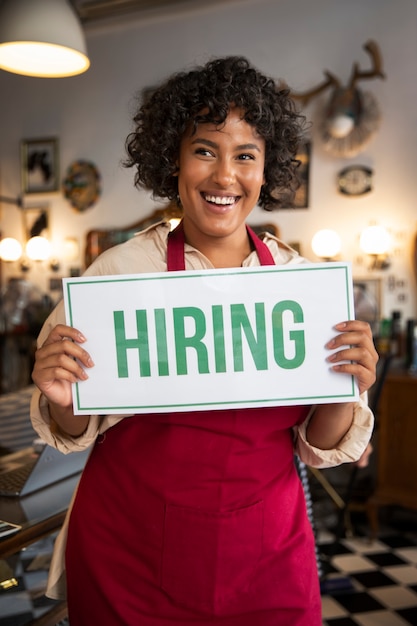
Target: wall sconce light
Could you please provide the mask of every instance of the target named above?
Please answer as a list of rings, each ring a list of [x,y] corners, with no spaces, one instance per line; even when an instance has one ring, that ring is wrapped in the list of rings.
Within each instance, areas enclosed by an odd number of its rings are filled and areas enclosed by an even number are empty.
[[[47,238],[39,235],[35,235],[36,232],[41,232],[47,225],[47,215],[45,211],[42,211],[40,216],[33,226],[39,226],[40,219],[42,219],[42,230],[37,230],[32,226],[31,231],[35,234],[27,242],[25,248],[26,256],[24,259],[22,246],[17,239],[9,237],[4,238],[0,242],[0,260],[7,262],[11,262],[20,260],[20,268],[22,272],[30,271],[31,265],[30,261],[45,261],[51,258],[52,245]],[[4,196],[0,196],[0,204],[2,202],[16,205],[19,209],[24,209],[22,197],[13,198]],[[60,261],[56,258],[52,258],[49,263],[49,267],[54,273],[60,269]]]
[[[26,253],[29,259],[33,261],[44,261],[50,258],[51,252],[51,245],[49,241],[44,237],[40,236],[36,236],[29,239],[26,245]]]
[[[381,270],[386,269],[390,266],[390,262],[388,254],[391,246],[391,236],[384,226],[372,225],[363,230],[360,237],[360,248],[373,259],[369,269]]]
[[[7,262],[11,262],[16,261],[20,259],[22,255],[22,247],[18,240],[10,237],[6,237],[0,241],[0,259]]]
[[[336,231],[329,229],[322,229],[313,236],[312,245],[313,252],[319,257],[326,261],[329,261],[335,258],[339,253],[341,249],[341,241],[340,237]]]
[[[60,269],[60,263],[58,258],[51,258],[51,244],[47,238],[40,236],[36,236],[29,239],[25,246],[26,258],[22,258],[23,254],[22,246],[17,239],[9,237],[4,238],[0,242],[0,260],[6,262],[12,262],[20,260],[20,268],[22,272],[26,272],[30,269],[31,265],[30,261],[40,262],[50,260],[49,267],[51,271],[55,272]]]
[[[85,39],[79,18],[67,0],[5,0],[1,6],[0,17],[0,68],[10,72],[24,75],[50,78],[73,76],[84,72],[91,66],[87,54]]]
[[[52,248],[51,244],[47,238],[42,236],[35,236],[30,238],[26,244],[26,255],[31,261],[40,262],[49,260],[49,269],[54,272],[57,272],[60,268],[60,261],[55,257],[51,259]],[[31,267],[28,262],[21,264],[22,271],[27,270]]]

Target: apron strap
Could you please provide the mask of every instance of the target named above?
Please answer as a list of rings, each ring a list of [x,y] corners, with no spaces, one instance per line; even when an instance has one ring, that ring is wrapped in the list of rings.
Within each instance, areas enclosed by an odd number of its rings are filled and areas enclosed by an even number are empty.
[[[247,224],[246,226],[247,232],[254,246],[258,256],[261,266],[271,265],[275,265],[275,261],[268,247],[256,234]]]
[[[182,219],[181,221],[175,229],[169,233],[167,243],[167,271],[178,271],[185,270],[185,259],[184,252],[185,238]]]
[[[167,244],[167,271],[178,271],[185,270],[185,259],[184,252],[185,238],[182,220],[175,229],[169,233]],[[275,265],[274,259],[268,247],[255,233],[250,227],[246,225],[247,232],[257,253],[261,265]]]

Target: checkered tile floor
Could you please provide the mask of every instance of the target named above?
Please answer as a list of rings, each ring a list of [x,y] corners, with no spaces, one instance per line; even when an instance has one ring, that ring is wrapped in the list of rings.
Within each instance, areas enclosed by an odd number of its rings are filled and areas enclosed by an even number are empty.
[[[320,530],[317,538],[323,573],[322,580],[323,626],[417,626],[417,516],[408,518],[397,523],[393,514],[393,523],[380,529],[377,539],[371,542],[367,537],[367,532],[362,536],[343,539],[336,543],[332,535]]]

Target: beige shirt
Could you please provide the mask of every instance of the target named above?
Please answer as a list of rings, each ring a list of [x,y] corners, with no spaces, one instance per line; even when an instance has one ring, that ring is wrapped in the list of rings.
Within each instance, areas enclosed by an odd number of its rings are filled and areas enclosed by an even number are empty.
[[[126,242],[103,253],[86,271],[84,275],[116,275],[166,271],[166,248],[167,238],[170,228],[168,224],[158,224],[147,229]],[[365,394],[355,406],[353,422],[349,430],[334,450],[323,450],[310,446],[306,438],[306,428],[314,407],[303,424],[294,429],[294,447],[303,462],[313,467],[324,468],[359,459],[368,444],[373,429],[373,415],[367,405]],[[34,428],[43,440],[65,453],[84,449],[90,446],[100,434],[127,416],[123,415],[90,416],[88,427],[82,435],[76,438],[64,435],[51,428],[47,399],[36,389],[31,404],[31,418]],[[68,516],[57,542],[50,571],[48,595],[57,598],[62,597],[65,589],[64,570],[64,553]],[[270,250],[277,265],[288,264],[294,265],[308,262],[291,248],[271,235],[265,234],[264,241]],[[213,269],[212,263],[196,249],[186,244],[185,249],[186,270]],[[60,323],[65,323],[64,307],[61,301],[46,321],[38,338],[38,346],[42,345],[53,327]],[[259,266],[259,258],[254,250],[243,262],[244,267]]]

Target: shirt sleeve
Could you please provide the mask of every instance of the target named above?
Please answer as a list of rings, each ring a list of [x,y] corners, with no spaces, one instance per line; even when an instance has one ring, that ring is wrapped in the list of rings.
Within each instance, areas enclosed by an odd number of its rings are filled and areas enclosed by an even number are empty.
[[[306,465],[320,469],[339,465],[343,463],[358,461],[366,448],[372,435],[374,421],[374,417],[372,412],[367,403],[367,394],[363,394],[355,405],[354,410],[353,421],[349,429],[336,448],[328,450],[323,450],[315,447],[309,444],[306,437],[306,432],[309,421],[314,412],[314,407],[305,421],[297,427],[295,434],[295,451]]]

